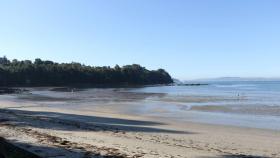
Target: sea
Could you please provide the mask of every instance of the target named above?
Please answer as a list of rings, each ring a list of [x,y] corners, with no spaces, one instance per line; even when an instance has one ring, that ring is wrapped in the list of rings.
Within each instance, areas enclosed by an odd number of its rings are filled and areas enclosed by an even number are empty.
[[[147,113],[151,112],[150,115],[163,116],[179,120],[199,122],[213,124],[229,125],[236,126],[280,130],[280,81],[203,81],[205,85],[195,86],[170,86],[148,87],[138,88],[128,90],[132,92],[156,94],[160,93],[165,94],[164,96],[147,98],[144,102],[143,113]]]
[[[0,101],[11,100],[17,105],[22,107],[27,106],[48,106],[58,108],[69,108],[73,109],[100,112],[106,112],[153,117],[159,117],[182,122],[194,122],[232,126],[266,129],[276,130],[280,130],[280,81],[199,81],[204,85],[164,85],[120,88],[88,88],[84,89],[72,88],[63,89],[55,88],[33,88],[28,92],[24,94],[4,95],[0,96]]]

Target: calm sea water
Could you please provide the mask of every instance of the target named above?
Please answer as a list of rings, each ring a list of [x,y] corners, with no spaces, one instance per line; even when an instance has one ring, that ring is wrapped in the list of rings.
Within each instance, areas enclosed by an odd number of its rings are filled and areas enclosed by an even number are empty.
[[[50,91],[50,89],[32,89],[31,93],[15,95],[16,96],[0,96],[1,102],[6,99],[14,101],[16,106],[52,106],[56,108],[70,108],[79,110],[106,111],[117,113],[131,114],[158,117],[162,117],[176,121],[189,121],[206,123],[247,127],[271,129],[280,130],[280,81],[237,81],[231,82],[227,81],[221,82],[217,82],[211,81],[208,85],[196,86],[164,86],[133,88],[98,88],[84,89],[80,91]]]
[[[152,87],[139,88],[135,89],[130,89],[130,91],[142,93],[161,93],[166,94],[165,96],[160,98],[154,97],[146,99],[145,112],[150,111],[152,115],[162,115],[173,118],[181,120],[193,121],[217,124],[240,126],[259,128],[280,129],[280,81],[222,81],[218,82],[212,81],[207,83],[210,85],[196,86],[174,86]],[[157,109],[161,109],[161,113],[156,113]]]

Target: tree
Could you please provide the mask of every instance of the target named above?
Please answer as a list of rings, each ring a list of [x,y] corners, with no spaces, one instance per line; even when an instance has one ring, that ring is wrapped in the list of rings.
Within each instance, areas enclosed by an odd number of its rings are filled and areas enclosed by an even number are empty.
[[[2,65],[6,65],[10,64],[10,61],[5,57],[7,56],[3,56],[2,59],[0,56],[0,64]]]
[[[48,60],[44,61],[38,58],[33,62],[29,60],[19,61],[15,59],[10,62],[5,56],[0,59],[0,86],[65,86],[87,84],[85,85],[106,84],[142,84],[167,84],[173,82],[170,76],[166,71],[162,69],[154,70],[150,71],[138,64],[128,65],[121,67],[117,65],[113,68],[107,66],[99,67],[87,66],[76,62],[59,64]]]

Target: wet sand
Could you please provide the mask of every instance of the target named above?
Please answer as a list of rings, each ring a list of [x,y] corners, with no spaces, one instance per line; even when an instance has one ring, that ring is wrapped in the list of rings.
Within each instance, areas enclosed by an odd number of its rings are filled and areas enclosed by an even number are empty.
[[[49,100],[46,98],[40,101],[28,98],[20,99],[14,99],[14,96],[2,96],[0,102],[0,137],[4,137],[9,141],[42,157],[136,157],[150,157],[154,158],[163,157],[176,157],[180,158],[191,157],[222,157],[226,158],[239,157],[280,157],[280,132],[276,130],[250,128],[246,128],[198,123],[174,120],[162,117],[145,116],[119,112],[126,106],[119,106],[118,110],[110,108],[114,102],[107,106],[89,109],[83,108],[79,109],[67,108],[58,105],[66,103],[60,99],[56,100]],[[51,103],[55,102],[57,106],[46,106]],[[138,99],[139,95],[132,97]],[[71,103],[74,104],[75,100]]]

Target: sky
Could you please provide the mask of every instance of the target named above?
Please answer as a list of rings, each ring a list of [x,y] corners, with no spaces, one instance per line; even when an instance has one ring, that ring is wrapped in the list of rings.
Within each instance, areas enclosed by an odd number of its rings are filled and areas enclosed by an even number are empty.
[[[185,80],[189,79],[223,77],[280,77],[280,0],[264,0],[0,0],[0,57],[5,55],[10,59],[28,59],[33,60],[37,58],[59,62],[70,62],[74,61],[93,66],[112,66],[116,64],[123,65],[137,63],[149,69],[165,68],[174,78]]]

